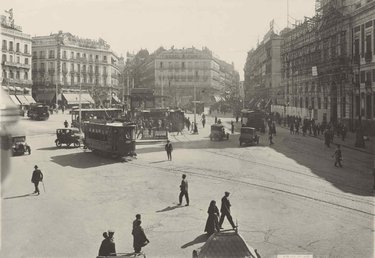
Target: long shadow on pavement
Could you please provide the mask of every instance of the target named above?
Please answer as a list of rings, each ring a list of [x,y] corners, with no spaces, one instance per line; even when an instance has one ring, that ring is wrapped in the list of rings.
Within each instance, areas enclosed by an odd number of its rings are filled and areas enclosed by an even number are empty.
[[[182,249],[186,248],[193,245],[200,243],[203,243],[207,241],[208,237],[208,235],[206,234],[202,234],[200,235],[193,240],[181,246]]]
[[[20,195],[16,196],[13,196],[2,198],[6,200],[11,199],[21,198],[31,196],[37,196],[33,193],[29,193],[29,194]]]
[[[60,165],[60,166],[67,167],[82,168],[82,169],[102,166],[119,162],[119,160],[112,159],[108,157],[102,157],[93,153],[89,152],[82,152],[80,153],[72,153],[64,155],[54,156],[51,157],[52,161]]]
[[[176,205],[174,206],[169,206],[161,210],[155,211],[158,213],[163,212],[170,211],[175,209],[185,207],[180,205]]]

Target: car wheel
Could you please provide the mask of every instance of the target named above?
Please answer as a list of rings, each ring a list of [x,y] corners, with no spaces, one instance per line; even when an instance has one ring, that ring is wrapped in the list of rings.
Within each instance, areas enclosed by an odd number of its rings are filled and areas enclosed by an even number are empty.
[[[77,141],[78,142],[74,142],[74,147],[80,147],[80,143]]]
[[[60,141],[58,140],[55,141],[57,147],[61,147],[62,145]]]
[[[67,147],[70,147],[71,143],[66,143]]]

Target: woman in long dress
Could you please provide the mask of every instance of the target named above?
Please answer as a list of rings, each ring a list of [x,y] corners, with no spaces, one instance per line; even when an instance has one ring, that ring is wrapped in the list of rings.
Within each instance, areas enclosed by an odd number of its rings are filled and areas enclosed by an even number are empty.
[[[205,229],[204,231],[207,232],[208,236],[210,236],[215,232],[219,232],[220,230],[218,220],[220,213],[219,215],[219,211],[214,200],[213,199],[210,203],[210,205],[207,212],[209,213],[206,224]]]

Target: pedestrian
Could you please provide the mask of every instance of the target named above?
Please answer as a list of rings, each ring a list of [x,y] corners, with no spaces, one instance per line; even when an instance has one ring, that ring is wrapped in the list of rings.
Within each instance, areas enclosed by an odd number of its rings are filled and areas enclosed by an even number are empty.
[[[182,199],[184,195],[186,200],[186,205],[184,206],[189,206],[189,201],[188,186],[188,182],[184,173],[182,176],[182,180],[180,186],[179,203],[178,205],[181,205],[182,203]]]
[[[345,141],[346,136],[347,132],[347,129],[345,125],[343,125],[342,128],[342,132],[341,133],[342,137],[342,141]]]
[[[239,120],[239,116],[237,115],[236,115],[236,122],[237,124]]]
[[[34,183],[35,189],[34,193],[40,194],[39,187],[38,189],[39,182],[43,180],[43,175],[41,171],[40,169],[39,171],[37,164],[36,166],[35,164],[33,173],[32,175],[31,182]]]
[[[142,135],[141,138],[142,140],[144,136],[144,128],[142,124],[139,126],[139,131],[137,135],[137,140],[141,134]]]
[[[115,245],[113,237],[114,232],[111,230],[107,231],[109,232],[104,232],[103,235],[104,239],[102,242],[100,247],[98,256],[111,256],[116,254]]]
[[[141,226],[141,220],[136,220],[135,225],[135,226],[132,231],[133,239],[133,246],[135,253],[139,253],[141,252],[141,248],[145,246],[150,242],[147,238],[142,227]]]
[[[218,118],[217,123],[220,124],[222,123],[220,118],[219,120]]]
[[[207,213],[209,214],[207,219],[204,232],[207,232],[208,236],[211,236],[213,233],[221,231],[220,230],[218,219],[220,215],[219,211],[216,205],[216,201],[212,200],[210,203]]]
[[[170,162],[172,159],[172,155],[173,147],[170,141],[171,140],[167,140],[167,144],[165,145],[165,149],[167,153],[167,157]]]
[[[204,129],[206,121],[205,117],[204,116],[202,119],[202,125]]]
[[[134,229],[137,225],[137,221],[141,221],[141,215],[140,214],[136,214],[136,218],[133,222],[133,231]]]
[[[194,123],[194,134],[198,134],[198,130],[197,123]]]
[[[228,198],[230,194],[229,192],[225,192],[225,196],[221,199],[221,208],[220,210],[221,214],[219,224],[220,229],[222,229],[222,225],[225,217],[227,217],[227,218],[231,225],[234,230],[236,227],[233,221],[230,210],[231,205],[229,200]]]
[[[269,144],[272,145],[274,144],[273,140],[273,136],[272,133],[269,133]]]
[[[62,110],[63,115],[64,114],[65,108],[65,106],[63,104],[61,108]]]
[[[336,149],[333,155],[331,156],[335,158],[335,161],[334,166],[337,167],[339,166],[337,166],[338,164],[341,169],[342,165],[341,163],[342,159],[342,153],[340,148],[340,144],[338,144]]]
[[[67,128],[68,128],[69,124],[66,119],[64,122],[64,127]]]
[[[234,134],[234,123],[235,122],[231,121],[231,134]]]
[[[213,121],[215,121],[215,125],[218,121],[217,116],[215,116],[215,120]]]

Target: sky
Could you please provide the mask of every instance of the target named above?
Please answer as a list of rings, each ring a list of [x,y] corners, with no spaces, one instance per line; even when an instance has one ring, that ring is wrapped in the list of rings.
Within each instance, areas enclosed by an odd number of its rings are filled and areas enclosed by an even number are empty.
[[[111,45],[112,50],[120,56],[126,56],[126,52],[137,53],[140,49],[145,48],[151,53],[161,46],[167,49],[174,48],[193,47],[197,48],[208,47],[219,58],[229,63],[233,63],[243,80],[243,69],[249,49],[256,48],[258,41],[262,41],[264,34],[270,29],[270,23],[273,19],[275,31],[279,31],[286,27],[287,21],[287,2],[289,2],[289,20],[291,24],[296,20],[303,20],[304,16],[313,17],[315,0],[1,0],[2,14],[5,14],[4,10],[13,8],[15,24],[23,27],[23,32],[35,36],[42,36],[57,32],[61,30],[83,38],[97,39],[101,38]]]

